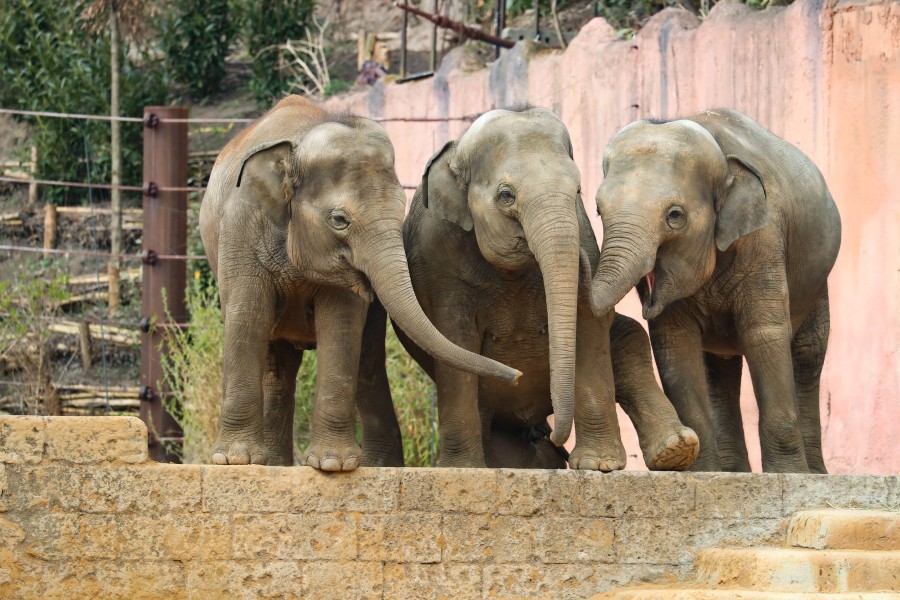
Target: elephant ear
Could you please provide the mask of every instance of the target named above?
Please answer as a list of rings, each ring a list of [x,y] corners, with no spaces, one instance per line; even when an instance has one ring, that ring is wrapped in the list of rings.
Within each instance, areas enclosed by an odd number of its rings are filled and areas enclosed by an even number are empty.
[[[471,231],[473,227],[472,217],[468,204],[465,184],[461,180],[453,164],[456,154],[456,141],[449,141],[427,162],[421,186],[422,200],[425,207],[434,211],[441,218],[456,224],[466,231]]]
[[[269,219],[277,224],[286,225],[290,218],[290,190],[294,187],[290,179],[295,170],[292,165],[293,157],[293,142],[287,139],[278,139],[259,144],[247,150],[241,158],[235,187],[244,189],[244,195],[255,203]]]
[[[739,238],[762,228],[770,223],[766,193],[759,171],[753,166],[734,155],[726,155],[729,173],[727,177],[724,194],[717,202],[717,219],[715,236],[717,248],[724,252]]]

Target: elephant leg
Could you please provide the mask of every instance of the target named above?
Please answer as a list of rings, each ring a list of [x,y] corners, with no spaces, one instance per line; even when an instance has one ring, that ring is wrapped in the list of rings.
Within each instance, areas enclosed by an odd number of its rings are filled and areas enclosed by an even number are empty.
[[[650,334],[653,351],[664,392],[674,407],[681,422],[697,434],[700,446],[697,458],[688,470],[695,471],[721,471],[722,467],[718,451],[715,429],[707,394],[700,327],[695,321],[671,308],[650,322]]]
[[[684,470],[692,465],[699,451],[699,439],[695,432],[682,424],[672,404],[659,387],[654,375],[648,336],[642,327],[631,318],[616,313],[610,332],[610,341],[616,400],[631,420],[636,429],[645,463],[650,470]]]
[[[704,356],[708,390],[719,453],[723,470],[734,472],[751,472],[745,440],[740,405],[740,392],[743,360],[741,356],[726,358],[706,352]]]
[[[626,462],[626,454],[622,441],[615,406],[615,391],[610,352],[610,327],[613,312],[601,318],[594,317],[585,310],[580,310],[576,335],[576,378],[575,421],[577,429],[576,444],[568,460],[570,468],[606,471],[624,469]]]
[[[363,299],[351,291],[334,287],[322,287],[316,297],[314,306],[317,348],[316,394],[312,413],[310,443],[304,454],[304,464],[326,471],[349,471],[358,468],[362,458],[362,451],[355,438],[356,409],[355,404],[362,336],[368,307]]]
[[[212,461],[217,464],[267,464],[268,451],[265,439],[263,419],[263,373],[268,350],[269,336],[274,326],[275,295],[272,282],[261,278],[236,276],[220,269],[219,280],[228,284],[221,287],[224,325],[223,358],[223,400],[219,423],[219,435],[212,452]]]
[[[296,382],[297,373],[303,359],[303,351],[298,349],[291,343],[285,340],[276,340],[269,343],[265,371],[263,377],[264,403],[264,433],[268,454],[268,465],[289,466],[294,464],[293,422],[294,418]]]
[[[807,461],[811,471],[815,473],[827,473],[822,452],[820,413],[820,379],[830,331],[829,301],[827,291],[817,301],[811,313],[796,333],[792,342],[792,356],[801,430],[805,448]]]
[[[387,314],[378,301],[374,301],[369,308],[363,335],[362,348],[356,394],[356,405],[360,416],[362,428],[363,466],[404,467],[403,446],[399,424],[396,416],[386,371],[385,338]]]
[[[759,410],[759,425],[763,470],[767,472],[809,472],[800,426],[794,379],[791,348],[792,336],[789,314],[786,281],[774,282],[768,280],[752,287],[759,290],[778,290],[772,297],[754,298],[745,303],[735,314],[735,322],[743,354],[747,361]]]
[[[485,428],[478,400],[478,375],[455,369],[440,361],[434,361],[435,377],[439,418],[439,450],[438,467],[486,467],[483,439]],[[474,322],[474,312],[454,303],[436,311],[434,325],[452,342],[463,349],[478,353],[481,349],[481,337]]]

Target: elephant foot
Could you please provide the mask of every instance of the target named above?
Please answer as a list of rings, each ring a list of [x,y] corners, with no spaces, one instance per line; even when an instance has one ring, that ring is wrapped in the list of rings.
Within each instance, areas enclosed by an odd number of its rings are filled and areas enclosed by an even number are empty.
[[[569,467],[573,469],[592,470],[596,470],[607,472],[624,469],[626,464],[626,457],[624,449],[620,443],[617,448],[610,452],[607,450],[582,447],[580,442],[576,442],[576,446],[569,457]]]
[[[359,467],[363,456],[362,450],[353,438],[349,441],[337,444],[324,443],[313,440],[303,454],[303,464],[324,471],[352,471]]]
[[[664,471],[668,470],[677,471],[685,470],[691,466],[698,456],[700,445],[698,436],[691,428],[681,427],[678,431],[667,436],[664,442],[652,452],[645,455],[645,461],[649,470]]]
[[[267,464],[268,456],[268,450],[263,440],[251,435],[231,435],[222,433],[216,443],[212,453],[212,463],[219,465]]]

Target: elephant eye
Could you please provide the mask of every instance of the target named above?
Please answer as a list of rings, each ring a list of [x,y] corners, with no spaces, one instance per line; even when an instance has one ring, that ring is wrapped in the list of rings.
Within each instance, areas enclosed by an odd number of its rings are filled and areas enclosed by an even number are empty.
[[[345,230],[350,226],[351,222],[347,215],[341,211],[336,211],[329,214],[328,219],[329,225],[336,230]]]
[[[501,188],[498,197],[499,202],[503,205],[507,207],[511,206],[516,202],[516,197],[513,191],[507,188]]]
[[[686,215],[683,209],[679,206],[673,206],[668,209],[666,216],[667,225],[674,229],[679,229],[685,225],[686,221]]]

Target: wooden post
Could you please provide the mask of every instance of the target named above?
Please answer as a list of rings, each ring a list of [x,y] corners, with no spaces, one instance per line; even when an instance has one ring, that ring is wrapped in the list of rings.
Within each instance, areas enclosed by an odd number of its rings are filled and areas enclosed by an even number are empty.
[[[55,205],[48,203],[45,207],[44,224],[43,249],[54,249],[56,245],[57,229],[57,209]]]
[[[168,123],[166,119],[187,119],[187,108],[161,106],[144,108],[144,123],[143,167],[144,181],[143,214],[144,224],[142,240],[144,260],[142,275],[142,314],[144,322],[155,323],[156,327],[146,327],[142,337],[141,350],[141,417],[148,426],[150,457],[158,462],[177,462],[183,434],[180,426],[165,409],[164,400],[168,398],[168,388],[165,383],[161,360],[165,350],[165,324],[171,320],[181,323],[187,318],[185,305],[186,263],[182,260],[156,260],[158,255],[185,255],[187,248],[187,192],[163,191],[167,187],[185,187],[187,182],[188,154],[187,123]]]
[[[120,277],[117,259],[113,259],[108,264],[108,310],[110,315],[114,315],[118,311],[120,304]]]
[[[38,154],[36,145],[31,145],[30,162],[30,168],[29,170],[31,179],[35,179],[37,175],[37,160]],[[35,183],[30,183],[28,190],[28,205],[32,207],[36,205],[38,200],[38,185]]]
[[[92,349],[90,325],[87,321],[82,321],[79,325],[79,344],[82,367],[84,372],[88,372],[91,368],[92,356]]]

